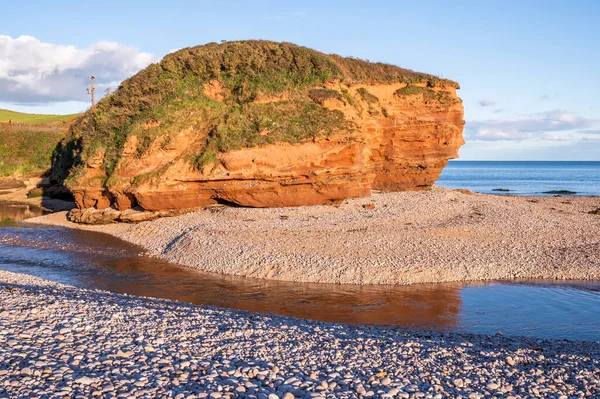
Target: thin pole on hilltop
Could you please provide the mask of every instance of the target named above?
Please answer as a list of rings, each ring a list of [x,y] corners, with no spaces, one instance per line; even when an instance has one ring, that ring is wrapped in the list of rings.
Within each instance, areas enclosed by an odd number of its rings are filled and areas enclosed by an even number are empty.
[[[90,77],[91,83],[91,87],[86,89],[89,95],[90,93],[91,97],[91,102],[92,108],[94,107],[95,103],[94,93],[95,89],[94,85],[95,77],[93,76]]]

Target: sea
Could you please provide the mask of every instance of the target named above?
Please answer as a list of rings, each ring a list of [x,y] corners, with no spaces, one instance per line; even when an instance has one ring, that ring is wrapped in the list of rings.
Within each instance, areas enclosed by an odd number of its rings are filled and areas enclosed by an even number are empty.
[[[451,188],[462,188],[481,193],[520,195],[569,195],[600,196],[600,161],[471,161],[451,160],[444,169],[436,185]]]

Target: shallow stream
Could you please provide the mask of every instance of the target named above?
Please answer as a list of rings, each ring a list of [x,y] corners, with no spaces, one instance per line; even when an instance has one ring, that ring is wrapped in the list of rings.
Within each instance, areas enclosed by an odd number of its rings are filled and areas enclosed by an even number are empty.
[[[324,321],[377,325],[412,329],[514,335],[600,341],[600,283],[574,282],[563,283],[545,282],[510,282],[431,284],[408,286],[360,286],[293,283],[242,278],[205,273],[143,256],[139,248],[103,234],[24,224],[18,221],[41,212],[34,210],[0,204],[0,269],[33,275],[57,282],[87,288],[144,296],[166,298],[186,302],[277,314]]]

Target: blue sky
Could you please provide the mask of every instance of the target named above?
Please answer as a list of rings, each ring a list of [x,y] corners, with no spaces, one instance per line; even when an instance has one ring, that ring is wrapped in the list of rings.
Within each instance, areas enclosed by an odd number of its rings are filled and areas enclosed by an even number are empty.
[[[292,42],[326,52],[391,63],[404,67],[453,79],[460,83],[466,118],[465,136],[467,143],[460,151],[461,159],[531,159],[600,160],[600,78],[600,29],[596,20],[600,14],[599,1],[369,1],[137,1],[32,1],[4,1],[0,38],[0,107],[40,113],[75,113],[86,108],[86,76],[93,72],[98,78],[99,88],[116,87],[119,81],[174,49],[222,40],[263,39]]]

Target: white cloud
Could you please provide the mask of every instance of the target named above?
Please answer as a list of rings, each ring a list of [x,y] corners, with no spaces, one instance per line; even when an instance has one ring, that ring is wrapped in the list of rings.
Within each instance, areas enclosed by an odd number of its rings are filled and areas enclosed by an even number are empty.
[[[582,130],[577,130],[576,133],[585,134],[589,134],[600,135],[600,129],[595,130],[593,129],[584,129]]]
[[[489,99],[485,99],[480,101],[479,100],[479,105],[483,107],[486,107],[496,105],[496,102],[493,100]]]
[[[500,140],[522,140],[528,138],[528,135],[520,132],[506,131],[506,130],[491,128],[481,127],[478,128],[474,137],[479,140],[487,140],[491,141]]]
[[[63,45],[43,42],[31,36],[22,36],[15,38],[0,34],[0,101],[16,104],[45,104],[66,101],[85,101],[89,99],[85,89],[89,84],[89,76],[94,75],[96,79],[98,97],[102,96],[106,87],[116,88],[119,82],[153,62],[153,55],[113,42],[101,41],[87,48],[79,48],[69,45]]]
[[[509,140],[518,141],[528,139],[548,140],[555,141],[560,140],[565,142],[574,138],[570,136],[557,134],[550,134],[547,132],[567,132],[572,131],[593,133],[593,130],[584,130],[600,125],[600,120],[583,117],[576,114],[561,110],[554,110],[541,113],[534,114],[517,119],[507,120],[489,120],[469,121],[465,128],[465,135],[467,139],[476,140]]]
[[[556,141],[526,140],[521,142],[515,141],[468,141],[460,150],[460,159],[485,160],[580,160],[600,161],[600,140],[579,140],[575,139],[572,141]]]
[[[573,141],[575,137],[571,134],[567,134],[567,135],[563,134],[559,134],[543,133],[539,138],[540,140],[551,141],[566,141],[564,142]]]

